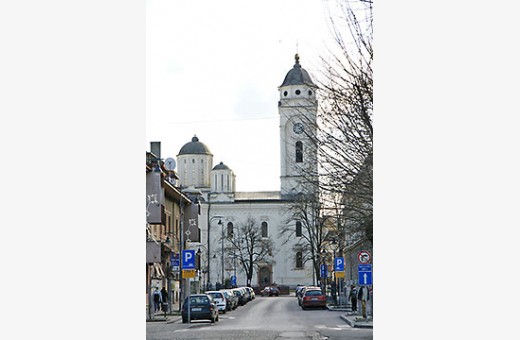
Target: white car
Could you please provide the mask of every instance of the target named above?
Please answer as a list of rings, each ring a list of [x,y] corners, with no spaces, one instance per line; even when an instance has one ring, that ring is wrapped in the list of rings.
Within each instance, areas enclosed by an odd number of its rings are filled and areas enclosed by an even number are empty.
[[[205,294],[210,295],[213,299],[216,305],[217,305],[218,311],[222,311],[222,313],[226,313],[226,307],[227,303],[225,295],[220,291],[206,291]]]

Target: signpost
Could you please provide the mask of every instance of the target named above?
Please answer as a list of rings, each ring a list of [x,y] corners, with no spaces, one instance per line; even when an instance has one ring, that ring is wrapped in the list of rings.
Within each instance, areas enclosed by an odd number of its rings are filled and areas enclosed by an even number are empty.
[[[327,265],[325,264],[321,264],[320,267],[320,277],[323,278],[327,278],[328,276],[328,272]]]
[[[195,250],[183,250],[182,253],[182,269],[195,269]]]
[[[361,285],[372,285],[372,265],[370,264],[359,264],[358,267],[358,284]]]
[[[346,269],[345,268],[344,266],[345,262],[343,257],[336,257],[334,260],[334,271],[337,272],[342,272]]]
[[[358,259],[359,263],[363,264],[367,264],[370,262],[371,256],[369,252],[367,251],[360,251],[358,254]]]

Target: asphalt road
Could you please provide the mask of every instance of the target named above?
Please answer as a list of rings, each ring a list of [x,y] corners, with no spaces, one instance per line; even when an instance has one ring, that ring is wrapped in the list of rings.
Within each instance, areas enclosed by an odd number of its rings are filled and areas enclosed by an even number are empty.
[[[190,324],[153,322],[146,322],[146,339],[150,340],[175,339],[200,339],[261,340],[296,340],[305,339],[320,340],[373,339],[373,329],[352,328],[340,318],[341,312],[317,309],[313,310],[303,310],[298,306],[297,299],[293,296],[285,296],[281,297],[259,297],[245,305],[225,314],[220,314],[220,321],[214,324],[209,323],[209,321],[194,321]]]

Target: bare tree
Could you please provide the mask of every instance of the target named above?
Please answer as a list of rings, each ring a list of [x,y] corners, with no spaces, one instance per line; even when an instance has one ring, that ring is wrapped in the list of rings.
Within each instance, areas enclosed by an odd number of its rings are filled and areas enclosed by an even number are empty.
[[[333,229],[331,216],[327,214],[327,210],[323,205],[317,193],[311,194],[301,194],[295,197],[289,205],[287,218],[281,229],[279,235],[282,239],[284,245],[295,240],[293,247],[294,255],[294,261],[296,261],[296,254],[301,254],[301,260],[303,266],[306,263],[310,262],[312,266],[314,275],[313,282],[320,282],[320,266],[323,262],[323,254],[326,249],[326,244]],[[298,223],[298,229],[294,226]]]
[[[246,275],[247,279],[247,286],[251,286],[251,282],[254,271],[263,265],[274,264],[273,256],[273,242],[270,236],[268,237],[264,237],[261,230],[262,226],[258,224],[254,218],[248,217],[246,221],[238,226],[237,230],[232,232],[233,234],[226,237],[231,246],[230,249],[235,260]]]
[[[323,98],[318,116],[318,130],[317,139],[320,174],[319,188],[330,195],[323,195],[338,204],[336,193],[340,194],[343,207],[338,218],[346,226],[351,237],[360,237],[372,240],[373,176],[373,125],[372,121],[373,109],[373,49],[372,45],[373,33],[372,1],[345,1],[337,0],[334,14],[329,15],[335,43],[335,47],[330,54],[322,58],[324,70],[319,84]]]
[[[330,12],[331,28],[335,43],[322,59],[323,72],[318,79],[319,92],[321,97],[317,118],[309,117],[308,125],[314,124],[312,129],[305,130],[306,135],[313,145],[309,150],[317,152],[317,167],[300,167],[301,188],[306,188],[306,193],[294,198],[290,206],[286,225],[281,231],[287,243],[294,235],[294,221],[300,221],[305,231],[294,248],[303,251],[303,262],[311,261],[318,282],[319,280],[319,266],[322,260],[321,254],[324,249],[330,249],[328,244],[335,242],[335,249],[342,250],[346,245],[347,240],[367,239],[372,242],[373,196],[372,174],[373,162],[373,133],[372,116],[373,112],[372,41],[372,1],[347,1],[337,0],[335,9]]]

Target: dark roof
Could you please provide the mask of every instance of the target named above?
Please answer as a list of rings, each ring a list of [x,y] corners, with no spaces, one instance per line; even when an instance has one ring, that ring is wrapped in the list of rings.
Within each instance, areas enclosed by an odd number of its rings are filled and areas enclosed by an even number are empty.
[[[212,170],[229,170],[229,167],[222,162],[219,163],[219,164],[215,166]]]
[[[200,142],[198,138],[195,135],[190,142],[184,145],[181,149],[179,153],[179,155],[192,154],[203,154],[212,155],[209,149],[204,143]]]
[[[302,68],[299,62],[299,56],[297,53],[295,56],[295,63],[293,67],[287,74],[281,86],[280,87],[291,85],[301,85],[305,84],[311,86],[317,86],[313,82],[310,76],[306,70]]]

